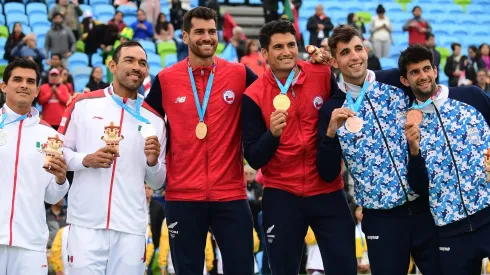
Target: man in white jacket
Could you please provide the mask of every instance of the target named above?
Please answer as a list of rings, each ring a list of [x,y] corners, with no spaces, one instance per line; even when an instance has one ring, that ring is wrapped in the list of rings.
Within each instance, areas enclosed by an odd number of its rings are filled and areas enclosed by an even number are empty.
[[[44,170],[44,157],[42,144],[47,142],[48,138],[57,138],[57,132],[46,123],[40,120],[38,111],[30,106],[38,93],[37,85],[40,76],[35,62],[20,57],[6,67],[1,88],[6,95],[6,103],[0,111],[0,275],[10,275],[25,274],[40,275],[48,273],[46,254],[46,247],[48,239],[48,231],[45,212],[44,201],[53,204],[60,200],[68,192],[69,184],[66,178],[66,164],[62,156],[53,156]]]
[[[71,225],[68,240],[68,268],[70,275],[83,275],[116,274],[139,275],[145,272],[145,252],[148,215],[144,184],[146,181],[152,189],[162,188],[166,174],[165,154],[166,136],[163,118],[147,105],[137,92],[148,72],[147,54],[138,42],[131,41],[122,44],[116,49],[109,67],[114,76],[113,84],[107,88],[78,96],[68,107],[60,124],[59,132],[65,136],[65,157],[69,170],[74,172],[74,178],[68,200],[68,213],[67,222]]]

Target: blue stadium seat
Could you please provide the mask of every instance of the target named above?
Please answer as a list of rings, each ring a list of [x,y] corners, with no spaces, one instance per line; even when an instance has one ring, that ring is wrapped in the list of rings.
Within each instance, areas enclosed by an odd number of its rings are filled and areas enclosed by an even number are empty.
[[[16,13],[12,14],[7,14],[6,19],[7,22],[6,22],[9,26],[14,24],[15,22],[19,22],[24,25],[29,25],[29,21],[27,15],[23,14]]]
[[[135,15],[131,15],[133,14],[128,15],[124,14],[123,18],[123,22],[129,27],[136,21],[137,21],[137,16]]]
[[[77,67],[79,66],[84,67],[88,66],[89,62],[88,61],[88,57],[85,53],[75,52],[73,55],[68,58],[69,70],[72,71],[72,68]]]
[[[398,64],[396,59],[388,58],[381,58],[380,60],[381,66],[383,70],[389,69],[398,68]]]
[[[41,36],[43,37],[38,37],[37,40],[37,47],[40,48],[44,48],[45,44],[45,36]]]
[[[182,39],[183,37],[182,30],[180,29],[176,30],[174,32],[174,38],[177,39]]]
[[[82,11],[85,12],[86,10],[90,10],[93,14],[93,10],[92,7],[86,4],[80,4],[79,6]]]
[[[389,14],[389,18],[391,19],[392,23],[398,23],[405,24],[408,20],[413,18],[413,16],[411,13],[407,12],[395,12],[391,14]]]
[[[392,34],[403,34],[403,27],[405,23],[401,23],[397,22],[398,23],[392,23]]]
[[[75,79],[74,83],[75,85],[74,90],[75,88],[75,92],[83,92],[83,91],[87,84],[89,80],[89,78],[85,77],[81,77],[76,79]]]
[[[109,4],[109,1],[108,0],[89,0],[89,4],[92,6],[102,4],[107,4],[105,5]]]
[[[151,52],[147,52],[147,56],[148,64],[150,68],[153,67],[161,67],[161,59],[160,55]]]
[[[262,1],[260,0],[249,0],[249,4],[256,5],[262,5]]]
[[[450,33],[449,35],[454,37],[459,36],[465,36],[465,37],[469,35],[468,28],[467,26],[457,25],[448,25],[447,29],[451,32]]]
[[[151,41],[141,40],[139,42],[148,54],[149,53],[156,53],[156,48],[155,43]]]
[[[245,4],[245,1],[243,0],[229,0],[229,3],[232,4]]]
[[[480,22],[481,25],[490,25],[490,17],[485,17],[487,18],[482,18]]]
[[[113,19],[114,16],[106,15],[98,15],[97,17],[96,15],[96,20],[97,20],[105,24],[106,23]]]
[[[48,3],[47,6],[48,6],[48,10],[50,10],[57,4],[54,2],[50,3]]]
[[[347,10],[342,4],[338,3],[331,3],[331,2],[323,9],[325,9],[325,13],[330,14],[338,13],[340,12],[344,12],[344,14]],[[348,14],[344,15],[347,16],[347,15]],[[314,11],[314,6],[313,9]]]
[[[445,6],[437,5],[428,5],[423,7],[422,6],[423,13],[425,13],[427,18],[428,17],[433,16],[437,16],[441,14],[445,14],[445,10],[446,8]]]
[[[177,57],[177,55],[175,54],[167,54],[164,59],[164,63],[165,67],[169,67],[178,62]]]
[[[436,19],[435,20],[437,24],[457,24],[458,22],[458,17],[460,16],[457,17],[453,15],[449,14],[441,14],[432,18]]]
[[[47,10],[47,6],[43,3],[28,3],[26,7],[26,14],[28,14],[30,16],[34,14],[42,14],[47,15],[48,11]]]
[[[448,13],[452,15],[460,15],[464,14],[463,8],[459,5],[455,4],[447,4],[443,6],[446,11],[446,13]]]
[[[487,26],[476,26],[469,29],[469,31],[470,35],[475,36],[490,36],[489,27]]]
[[[90,75],[92,71],[92,67],[84,66],[76,66],[72,68],[74,69],[70,69],[70,73],[71,73],[74,79],[76,79],[79,77],[90,77]]]
[[[471,4],[466,6],[466,13],[470,15],[488,15],[490,12],[488,7],[488,3],[487,5],[483,5]]]
[[[193,8],[197,7],[198,5],[198,0],[191,0],[190,3],[190,7]]]
[[[0,5],[0,13],[3,14],[3,5]]]
[[[30,26],[34,28],[35,26],[39,25],[51,27],[51,22],[47,20],[47,15],[35,14],[32,15],[29,15],[29,20]]]
[[[34,33],[39,34],[46,34],[50,29],[50,27],[48,26],[38,25],[33,26],[32,28],[34,32]]]
[[[111,5],[105,4],[100,4],[94,7],[94,14],[96,19],[100,20],[99,17],[103,15],[108,15],[112,17],[114,17],[115,12],[115,8]]]
[[[348,3],[342,2],[342,4],[345,8],[344,9],[349,13],[356,13],[364,10],[364,5],[361,4],[357,2]]]
[[[5,44],[6,44],[7,38],[1,37],[0,38],[0,48],[4,48]]]
[[[479,24],[485,25],[485,23],[482,24],[482,22],[478,21],[476,17],[472,15],[462,14],[464,15],[461,15],[457,16],[458,22],[458,24],[466,26],[471,25],[481,25]],[[490,22],[488,23],[489,25],[490,23]]]
[[[457,25],[446,25],[438,24],[432,26],[432,32],[436,37],[441,36],[449,36],[451,32],[451,30],[455,27],[457,27]]]
[[[93,54],[91,57],[91,63],[92,67],[94,67],[103,66],[104,64],[103,65],[103,60],[102,56],[101,56],[97,54]]]
[[[4,66],[8,65],[8,61],[3,59],[0,59],[0,66]]]
[[[150,66],[149,73],[151,77],[156,77],[161,70],[162,70],[161,65],[159,66]]]
[[[124,18],[125,17],[128,15],[132,15],[136,16],[137,12],[137,8],[136,7],[126,6],[120,6],[116,9],[124,14]]]
[[[390,18],[394,17],[393,13],[404,13],[402,5],[393,1],[394,2],[387,2],[383,4],[384,7],[386,11],[386,14],[390,16]]]
[[[6,15],[9,15],[17,13],[24,14],[25,14],[25,7],[23,4],[14,2],[9,2],[11,3],[6,3],[4,6],[4,11]]]
[[[301,33],[302,31],[302,33],[306,31],[307,31],[307,20],[299,20],[299,28]]]
[[[6,23],[5,16],[2,14],[0,14],[0,25],[6,25]]]

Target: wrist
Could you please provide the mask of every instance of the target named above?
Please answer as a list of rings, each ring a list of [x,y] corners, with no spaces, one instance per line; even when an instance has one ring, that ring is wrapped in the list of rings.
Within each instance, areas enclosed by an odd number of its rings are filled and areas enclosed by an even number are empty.
[[[412,157],[414,157],[419,156],[420,152],[420,148],[418,147],[416,148],[410,148],[410,153]]]
[[[330,138],[334,138],[336,134],[336,131],[334,131],[329,128],[328,130],[327,128],[327,131],[326,136]]]
[[[56,177],[56,179],[55,179],[57,184],[59,185],[63,185],[66,181],[66,176],[62,177],[63,178]]]
[[[157,165],[158,163],[158,161],[157,160],[153,162],[151,162],[147,160],[147,164],[149,167],[153,167]]]
[[[89,168],[89,165],[87,159],[89,156],[90,155],[88,155],[84,157],[82,161],[82,165],[86,168]]]

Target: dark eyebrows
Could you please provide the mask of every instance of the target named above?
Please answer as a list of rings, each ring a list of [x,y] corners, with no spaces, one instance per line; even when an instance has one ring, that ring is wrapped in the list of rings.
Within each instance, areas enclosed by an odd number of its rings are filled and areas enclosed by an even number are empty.
[[[135,60],[136,58],[132,56],[126,56],[122,59],[127,60]],[[141,59],[138,61],[142,61],[147,62],[147,60],[145,59]]]

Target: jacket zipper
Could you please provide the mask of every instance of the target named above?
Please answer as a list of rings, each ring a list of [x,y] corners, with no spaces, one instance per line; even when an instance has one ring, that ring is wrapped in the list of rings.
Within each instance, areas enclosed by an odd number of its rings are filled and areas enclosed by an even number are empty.
[[[467,209],[465,204],[460,181],[459,170],[458,171],[456,160],[454,156],[450,142],[441,117],[438,109],[434,103],[431,104],[433,105],[436,112],[437,116],[442,128],[445,139],[450,152],[451,158],[455,169],[458,182],[459,192],[462,206],[466,215],[467,216],[470,229],[470,231],[473,231],[473,227],[471,221],[470,216]]]
[[[306,174],[306,155],[307,155],[303,130],[302,125],[302,121],[300,111],[301,113],[301,105],[300,107],[301,101],[298,93],[298,97],[297,98],[293,87],[291,87],[291,93],[293,97],[297,99],[298,100],[294,100],[298,103],[297,106],[296,111],[297,115],[299,132],[302,145],[303,165],[303,178],[301,194],[303,197],[305,194]]]
[[[206,193],[206,200],[210,200],[210,188],[209,184],[208,167],[208,156],[207,143],[207,139],[208,137],[206,136],[204,139],[205,160],[205,171],[206,179],[205,177]],[[205,93],[205,88],[207,84],[204,76],[205,76],[204,70],[202,68],[201,71],[201,76],[203,85],[202,86],[204,90],[204,95]],[[209,134],[209,129],[208,127],[208,131],[207,135],[210,135]],[[204,102],[204,98],[203,96],[203,100]]]
[[[108,204],[108,212],[107,216],[106,229],[109,229],[111,213],[111,207],[112,197],[113,185],[115,177],[115,171],[117,162],[117,158],[114,158],[112,173],[110,185],[109,197]],[[121,108],[120,123],[120,130],[118,136],[121,136],[124,116],[124,108]],[[128,98],[124,98],[122,103],[126,104]]]
[[[18,171],[18,167],[20,151],[20,147],[22,128],[24,120],[22,120],[19,125],[18,132],[18,136],[16,148],[16,155],[14,173],[14,180],[13,185],[12,200],[11,211],[9,229],[10,229],[9,240],[9,246],[12,246],[13,238],[13,229],[12,231],[15,205],[16,190]]]

